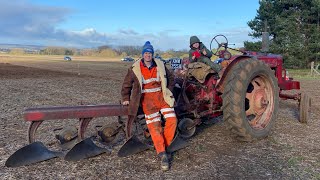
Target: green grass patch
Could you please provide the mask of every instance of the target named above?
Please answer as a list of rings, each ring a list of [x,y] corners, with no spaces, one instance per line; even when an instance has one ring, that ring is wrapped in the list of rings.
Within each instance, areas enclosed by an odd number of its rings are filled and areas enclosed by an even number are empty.
[[[295,79],[320,79],[320,75],[311,75],[311,70],[309,69],[287,69],[288,73],[289,73],[289,77],[291,77]]]
[[[289,162],[287,162],[289,167],[293,167],[297,166],[300,162],[304,160],[304,157],[300,156],[294,156],[296,157],[292,157],[287,161]]]

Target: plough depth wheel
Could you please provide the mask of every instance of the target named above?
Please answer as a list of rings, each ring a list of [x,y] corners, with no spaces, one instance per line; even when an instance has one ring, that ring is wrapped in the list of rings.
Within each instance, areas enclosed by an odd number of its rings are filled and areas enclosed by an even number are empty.
[[[182,138],[187,138],[185,139],[192,137],[194,134],[196,130],[196,125],[194,121],[192,119],[188,118],[184,118],[180,120],[178,124],[179,133]]]
[[[66,128],[62,128],[58,134],[56,134],[56,139],[58,139],[62,145],[63,144],[64,144],[69,142],[73,140],[75,140],[75,138],[77,138],[78,133],[78,129],[76,127],[72,126],[67,126]]]
[[[123,129],[123,126],[122,125],[118,126],[114,126],[113,124],[113,126],[107,125],[108,126],[103,126],[98,132],[98,136],[100,136],[102,142],[109,143],[113,141],[114,141],[114,140],[119,132]]]

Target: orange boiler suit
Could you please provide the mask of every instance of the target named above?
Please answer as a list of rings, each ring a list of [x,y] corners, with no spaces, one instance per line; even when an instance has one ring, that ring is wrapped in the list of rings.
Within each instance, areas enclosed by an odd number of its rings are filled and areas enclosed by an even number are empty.
[[[142,75],[142,91],[141,102],[142,108],[145,114],[146,123],[157,153],[165,152],[166,147],[170,145],[174,137],[177,125],[177,120],[176,115],[174,111],[174,108],[169,106],[165,101],[163,95],[161,87],[161,83],[159,73],[157,70],[157,66],[152,66],[150,69],[143,64],[143,62],[140,62],[140,66]],[[162,129],[161,121],[161,113],[165,119],[165,125]]]

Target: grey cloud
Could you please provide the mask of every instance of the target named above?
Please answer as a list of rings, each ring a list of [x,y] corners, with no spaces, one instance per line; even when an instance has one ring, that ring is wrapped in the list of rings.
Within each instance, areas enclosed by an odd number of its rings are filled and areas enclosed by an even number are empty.
[[[50,45],[81,47],[95,47],[103,45],[113,45],[111,46],[127,45],[142,46],[146,40],[151,41],[155,48],[163,50],[172,49],[189,49],[189,35],[176,35],[182,30],[169,29],[158,32],[141,34],[132,29],[121,29],[114,33],[108,33],[98,32],[93,28],[89,28],[78,31],[75,31],[63,29],[58,29],[57,26],[68,18],[68,15],[72,13],[72,9],[68,9],[60,7],[43,6],[30,3],[28,0],[23,0],[9,1],[1,0],[0,13],[0,43],[26,43],[30,44],[52,46]],[[235,43],[239,46],[243,46],[243,41],[248,39],[249,28],[235,28],[231,30],[226,30],[223,32],[212,32],[212,34],[224,34],[229,38],[229,42]],[[208,47],[213,35],[203,35],[199,32],[201,41],[202,40]]]
[[[180,30],[172,29],[168,29],[163,31],[162,31],[157,34],[162,35],[167,35],[173,33],[182,32]]]
[[[95,32],[97,31],[92,28],[85,29],[81,31],[74,31],[59,29],[55,27],[63,22],[72,11],[71,9],[59,7],[44,6],[32,4],[26,0],[18,0],[16,1],[9,1],[1,2],[0,11],[0,40],[6,40],[6,43],[36,43],[46,45],[60,45],[62,46],[66,45],[82,47],[88,47],[105,44],[107,43],[107,36],[103,33]]]
[[[139,33],[131,29],[126,29],[128,30],[122,29],[121,29],[118,31],[120,34],[131,35],[138,35]]]
[[[55,7],[50,7],[44,6],[34,5],[22,0],[16,1],[7,1],[1,2],[0,11],[0,35],[8,37],[17,37],[22,36],[26,38],[40,37],[44,37],[53,33],[55,29],[55,25],[64,21],[66,15],[71,11],[65,8]]]
[[[112,34],[108,34],[107,36],[109,45],[118,46],[124,45],[143,46],[143,45],[146,41],[150,41],[156,50],[157,49],[163,50],[172,49],[177,49],[177,50],[189,48],[188,47],[189,36],[181,36],[171,35],[170,32],[174,32],[176,31],[169,30],[167,31],[163,31],[155,33],[138,34],[134,36],[120,33]]]
[[[92,28],[88,28],[81,31],[74,31],[56,30],[54,34],[49,38],[51,39],[48,38],[49,43],[62,46],[87,47],[94,47],[107,44],[110,43],[107,41],[110,41],[106,34],[96,32],[96,30]]]
[[[254,41],[254,39],[253,38],[248,36],[249,32],[250,32],[250,28],[248,27],[236,27],[238,28],[229,29],[225,31],[226,37],[227,35],[230,44],[235,44],[235,47],[242,47],[244,46],[243,42],[246,41]]]

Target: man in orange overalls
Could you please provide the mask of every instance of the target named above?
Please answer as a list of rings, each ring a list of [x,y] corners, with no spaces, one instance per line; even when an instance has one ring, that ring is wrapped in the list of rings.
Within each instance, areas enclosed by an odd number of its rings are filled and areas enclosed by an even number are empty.
[[[174,85],[173,75],[167,69],[162,61],[153,59],[154,52],[153,47],[148,40],[143,47],[142,54],[142,59],[135,62],[128,70],[128,72],[124,80],[121,93],[123,102],[122,105],[129,105],[129,115],[135,116],[137,115],[138,107],[141,106],[145,114],[146,123],[158,155],[161,159],[161,169],[165,171],[169,169],[169,163],[168,156],[165,149],[170,145],[174,137],[177,125],[177,119],[174,110],[174,98],[172,92]],[[166,121],[163,129],[161,125],[161,113]]]

